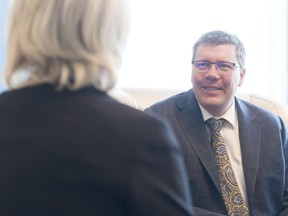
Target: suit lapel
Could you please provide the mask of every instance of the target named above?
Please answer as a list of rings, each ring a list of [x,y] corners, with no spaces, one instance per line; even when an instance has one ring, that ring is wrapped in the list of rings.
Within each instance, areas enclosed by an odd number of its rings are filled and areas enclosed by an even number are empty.
[[[185,93],[187,94],[179,100],[177,104],[180,110],[177,114],[178,121],[190,143],[191,146],[194,150],[198,157],[201,162],[214,183],[220,193],[219,178],[218,173],[214,157],[209,140],[206,128],[200,109],[193,92],[191,90]]]
[[[261,127],[255,123],[257,116],[248,109],[244,102],[236,99],[236,104],[238,116],[239,128],[239,134],[241,149],[243,166],[245,178],[246,185],[246,189],[249,203],[251,203],[253,197],[255,186],[258,166],[259,160],[260,149],[260,145]]]

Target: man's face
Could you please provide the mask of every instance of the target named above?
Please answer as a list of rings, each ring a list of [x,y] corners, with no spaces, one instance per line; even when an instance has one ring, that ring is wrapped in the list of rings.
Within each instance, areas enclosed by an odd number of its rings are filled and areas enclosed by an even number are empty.
[[[215,116],[219,116],[223,114],[231,105],[233,101],[237,88],[242,85],[244,78],[245,74],[245,70],[240,68],[236,68],[227,74],[221,74],[221,71],[216,69],[215,64],[211,64],[210,69],[205,72],[199,72],[195,66],[192,67],[192,78],[191,78],[195,95],[198,101],[201,105],[204,108],[211,114]],[[234,46],[230,44],[213,45],[209,44],[201,44],[198,48],[194,60],[195,61],[219,62],[219,61],[235,63],[236,65],[240,65],[239,64],[236,57],[236,50]]]

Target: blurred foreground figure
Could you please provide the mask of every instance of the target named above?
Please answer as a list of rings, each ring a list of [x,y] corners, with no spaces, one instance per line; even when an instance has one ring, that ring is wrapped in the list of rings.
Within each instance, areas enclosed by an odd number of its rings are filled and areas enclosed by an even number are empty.
[[[119,103],[104,93],[115,85],[116,72],[121,64],[121,56],[128,30],[128,22],[127,1],[123,0],[14,0],[10,22],[7,63],[4,77],[10,89],[0,95],[0,215],[11,216],[40,216],[64,215],[133,216],[187,216],[192,215],[190,194],[181,150],[170,128],[163,122]]]

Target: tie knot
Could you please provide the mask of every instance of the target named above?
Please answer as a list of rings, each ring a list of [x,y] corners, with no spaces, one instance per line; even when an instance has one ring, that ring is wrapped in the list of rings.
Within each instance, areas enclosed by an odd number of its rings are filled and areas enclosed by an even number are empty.
[[[218,133],[221,129],[226,120],[222,118],[217,120],[218,119],[213,118],[209,118],[211,119],[206,120],[206,124],[209,126],[212,131],[218,131]]]

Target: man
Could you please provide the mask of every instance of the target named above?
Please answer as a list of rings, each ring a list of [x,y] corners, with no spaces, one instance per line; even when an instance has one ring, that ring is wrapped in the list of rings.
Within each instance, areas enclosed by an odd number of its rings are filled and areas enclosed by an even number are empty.
[[[288,142],[287,133],[283,121],[277,116],[265,110],[243,101],[235,97],[236,89],[242,85],[245,75],[245,49],[238,37],[222,31],[213,31],[202,35],[193,48],[192,71],[192,79],[193,89],[179,94],[153,105],[145,110],[145,112],[159,115],[169,120],[183,148],[190,182],[190,186],[196,212],[200,215],[242,215],[259,216],[288,215],[288,183],[286,171],[288,152]],[[218,126],[218,132],[213,126]],[[222,129],[219,121],[223,123]]]

